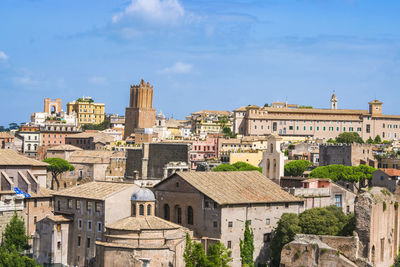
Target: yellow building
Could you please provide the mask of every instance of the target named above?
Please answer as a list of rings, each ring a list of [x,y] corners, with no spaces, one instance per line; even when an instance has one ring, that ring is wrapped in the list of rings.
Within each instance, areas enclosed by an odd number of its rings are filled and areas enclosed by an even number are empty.
[[[105,104],[101,103],[96,103],[89,97],[82,97],[75,101],[67,103],[67,113],[71,115],[74,111],[77,116],[77,120],[79,125],[86,124],[99,124],[103,122],[105,117]]]

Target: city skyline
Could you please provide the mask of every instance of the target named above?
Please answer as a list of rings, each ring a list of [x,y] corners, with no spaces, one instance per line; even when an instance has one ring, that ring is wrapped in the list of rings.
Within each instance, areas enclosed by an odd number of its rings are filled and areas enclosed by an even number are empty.
[[[230,110],[251,104],[262,105],[276,101],[280,101],[329,109],[331,95],[334,89],[339,99],[339,108],[358,109],[368,109],[368,102],[376,98],[384,102],[383,110],[384,114],[398,114],[396,96],[399,77],[400,39],[396,31],[397,12],[400,5],[394,1],[387,1],[384,6],[368,1],[291,1],[284,3],[276,1],[205,1],[202,5],[194,1],[162,0],[140,1],[87,1],[83,3],[61,1],[54,3],[44,0],[14,2],[8,0],[3,2],[0,11],[0,85],[5,100],[0,111],[9,114],[0,120],[0,125],[6,126],[11,122],[28,122],[30,113],[42,111],[43,98],[62,98],[64,111],[66,103],[84,95],[93,97],[95,101],[106,104],[105,112],[123,115],[128,102],[130,84],[138,84],[142,78],[154,85],[154,107],[168,116],[181,119],[193,112],[203,109],[218,110]]]

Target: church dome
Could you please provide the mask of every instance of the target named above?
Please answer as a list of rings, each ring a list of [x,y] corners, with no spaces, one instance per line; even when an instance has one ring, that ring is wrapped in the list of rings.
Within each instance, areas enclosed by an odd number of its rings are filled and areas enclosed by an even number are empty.
[[[155,197],[153,192],[150,189],[142,187],[138,189],[132,194],[131,200],[138,201],[155,201]]]

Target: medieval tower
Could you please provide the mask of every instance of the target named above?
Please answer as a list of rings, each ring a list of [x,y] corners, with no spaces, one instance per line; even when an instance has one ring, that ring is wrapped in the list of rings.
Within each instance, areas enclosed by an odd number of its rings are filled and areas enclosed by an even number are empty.
[[[130,98],[129,107],[126,108],[125,118],[125,122],[124,139],[128,137],[138,129],[146,129],[151,128],[155,125],[156,111],[152,106],[153,104],[153,86],[151,86],[149,82],[145,83],[146,82],[142,79],[139,85],[131,85],[130,90]]]

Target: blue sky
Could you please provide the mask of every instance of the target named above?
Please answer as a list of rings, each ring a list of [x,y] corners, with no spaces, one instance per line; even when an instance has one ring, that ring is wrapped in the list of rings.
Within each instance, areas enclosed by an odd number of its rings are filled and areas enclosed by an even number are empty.
[[[333,89],[338,96],[340,108],[367,109],[369,101],[376,97],[384,102],[384,114],[399,114],[400,80],[400,2],[393,0],[378,1],[362,0],[241,0],[234,1],[188,0],[92,0],[79,1],[66,0],[2,0],[0,4],[0,90],[2,95],[0,125],[28,121],[31,113],[43,110],[43,97],[62,98],[64,104],[81,96],[92,96],[96,101],[106,103],[106,112],[123,114],[129,100],[129,86],[139,82],[142,77],[155,86],[154,106],[168,116],[182,118],[192,112],[203,109],[232,110],[240,106],[251,104],[261,105],[275,101],[284,101],[317,107],[328,107]]]

